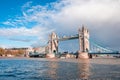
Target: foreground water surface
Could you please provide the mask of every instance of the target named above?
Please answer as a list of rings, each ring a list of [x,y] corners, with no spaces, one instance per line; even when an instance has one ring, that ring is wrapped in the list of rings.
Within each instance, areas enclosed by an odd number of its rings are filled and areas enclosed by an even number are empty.
[[[0,80],[120,80],[120,60],[119,58],[109,59],[93,59],[87,60],[69,59],[45,59],[33,58],[35,59],[27,58],[8,58],[4,59],[0,59]]]

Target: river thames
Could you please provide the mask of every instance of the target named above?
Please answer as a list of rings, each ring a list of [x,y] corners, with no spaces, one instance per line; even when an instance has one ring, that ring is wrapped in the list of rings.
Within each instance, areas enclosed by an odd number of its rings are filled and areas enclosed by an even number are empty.
[[[71,59],[54,59],[36,58],[1,58],[0,61],[0,80],[120,80],[120,58],[105,58],[91,59],[87,60]]]

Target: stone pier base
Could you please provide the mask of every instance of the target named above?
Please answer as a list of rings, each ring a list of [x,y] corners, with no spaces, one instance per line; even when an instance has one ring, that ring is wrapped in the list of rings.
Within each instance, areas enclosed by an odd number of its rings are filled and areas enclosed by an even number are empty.
[[[82,52],[78,51],[78,59],[88,59],[89,57],[87,52]]]
[[[47,53],[49,54],[46,54],[46,58],[55,58],[55,54],[51,53]]]

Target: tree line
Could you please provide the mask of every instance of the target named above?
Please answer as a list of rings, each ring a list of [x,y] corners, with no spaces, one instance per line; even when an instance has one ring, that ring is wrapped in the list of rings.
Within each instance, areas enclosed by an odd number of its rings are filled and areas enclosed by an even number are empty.
[[[16,50],[12,49],[6,49],[0,48],[0,56],[4,56],[3,55],[5,56],[10,55],[19,56],[24,55],[24,54],[26,50],[24,49],[14,49]]]

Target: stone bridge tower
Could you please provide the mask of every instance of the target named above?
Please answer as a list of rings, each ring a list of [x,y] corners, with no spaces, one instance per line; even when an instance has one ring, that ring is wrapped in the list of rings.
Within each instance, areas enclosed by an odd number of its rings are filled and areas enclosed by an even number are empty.
[[[48,47],[47,45],[48,49],[47,57],[52,58],[56,56],[54,55],[58,53],[58,38],[56,33],[52,32],[49,36],[49,38]]]
[[[79,40],[79,45],[78,58],[88,58],[89,44],[89,33],[88,29],[83,26],[81,27],[83,28],[78,30]]]

